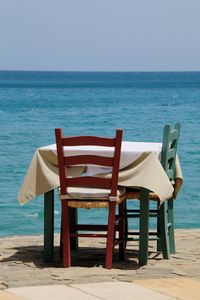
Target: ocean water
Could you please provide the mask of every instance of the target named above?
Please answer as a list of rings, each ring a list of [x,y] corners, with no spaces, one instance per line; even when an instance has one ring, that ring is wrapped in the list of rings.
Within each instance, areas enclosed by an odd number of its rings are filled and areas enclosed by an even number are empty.
[[[65,133],[69,135],[84,134],[91,134],[113,136],[115,129],[121,127],[124,131],[124,140],[139,141],[148,141],[161,142],[163,126],[167,123],[181,122],[182,126],[178,151],[184,177],[184,184],[175,203],[175,223],[177,228],[195,228],[200,226],[200,182],[199,178],[200,172],[200,72],[183,72],[163,73],[156,72],[150,73],[116,72],[13,72],[1,71],[0,76],[0,195],[0,236],[23,234],[41,234],[43,230],[43,195],[20,207],[17,199],[17,194],[33,155],[36,148],[54,143],[54,127],[62,127]],[[80,213],[80,218],[92,221],[96,219],[102,221],[105,216],[105,212],[89,210]],[[55,218],[55,230],[59,231],[60,217],[60,211],[59,202],[56,197]]]

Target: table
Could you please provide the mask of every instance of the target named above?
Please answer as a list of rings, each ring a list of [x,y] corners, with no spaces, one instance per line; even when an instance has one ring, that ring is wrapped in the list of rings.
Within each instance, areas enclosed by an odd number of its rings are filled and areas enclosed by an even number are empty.
[[[178,158],[176,160],[176,178],[175,191],[160,163],[159,158],[162,146],[162,143],[129,142],[123,141],[122,144],[119,179],[119,185],[126,187],[141,187],[154,192],[159,196],[161,202],[172,197],[172,195],[176,196],[183,180],[180,164]],[[54,224],[54,189],[59,188],[58,162],[57,161],[56,144],[51,145],[36,149],[24,180],[18,194],[19,203],[22,205],[30,201],[35,197],[44,194],[44,258],[46,262],[51,262],[53,259],[53,246]],[[81,174],[85,171],[86,166],[80,166],[76,167],[72,167],[68,169],[68,175],[77,176]],[[89,151],[90,155],[92,150],[85,146],[86,147],[71,148],[69,155],[76,154],[84,154]],[[92,166],[87,167],[87,172],[98,173],[105,177],[109,176],[109,170],[101,169],[102,170],[97,169]],[[102,150],[108,157],[113,152],[112,148],[105,153],[105,149],[97,147],[92,154],[100,155]],[[72,209],[73,218],[76,219],[76,211]],[[76,246],[76,242],[74,242],[74,247]]]

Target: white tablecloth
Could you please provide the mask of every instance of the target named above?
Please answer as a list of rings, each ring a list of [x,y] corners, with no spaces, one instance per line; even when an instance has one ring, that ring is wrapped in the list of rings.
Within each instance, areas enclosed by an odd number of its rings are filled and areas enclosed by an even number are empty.
[[[183,179],[178,157],[176,161],[176,178],[175,191],[159,161],[159,157],[162,145],[159,143],[124,142],[123,141],[122,146],[120,167],[119,180],[119,185],[126,187],[144,187],[156,193],[162,201],[176,195],[182,183]],[[59,185],[58,165],[56,151],[56,145],[49,145],[49,146],[38,148],[35,152],[22,185],[18,194],[18,199],[20,204],[24,204],[33,199],[33,198],[58,187]],[[68,169],[68,176],[78,176],[83,173],[84,167],[72,167]],[[71,148],[69,155],[78,154],[83,154],[88,153],[88,147],[84,147],[86,150],[78,148],[76,151],[81,151],[75,153],[75,149]],[[100,176],[107,176],[109,170],[89,168],[88,172],[99,173],[106,173]],[[100,155],[102,153],[99,146],[93,150],[92,154]],[[111,155],[113,149],[107,150],[106,146],[107,156]]]
[[[158,158],[161,152],[162,143],[139,142],[133,142],[123,141],[121,150],[120,169],[122,169],[130,165],[142,155],[140,154],[147,152],[154,153]],[[68,156],[85,155],[83,154],[92,155],[97,155],[111,157],[113,154],[114,147],[86,146],[72,146],[70,147],[65,147],[65,155]],[[87,169],[87,174],[92,175],[109,172],[111,171],[111,168],[93,166],[89,165]],[[57,155],[56,144],[53,144],[46,147],[43,147],[43,149],[48,149],[52,151]]]

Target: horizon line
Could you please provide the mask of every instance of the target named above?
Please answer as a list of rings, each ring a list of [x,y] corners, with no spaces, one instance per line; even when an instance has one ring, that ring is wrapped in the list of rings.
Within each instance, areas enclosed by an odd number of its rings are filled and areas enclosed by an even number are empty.
[[[129,71],[121,70],[122,71],[118,70],[113,71],[111,70],[104,70],[106,71],[100,70],[102,71],[96,70],[41,70],[21,69],[23,70],[15,69],[2,69],[4,70],[0,70],[0,72],[60,72],[79,73],[188,73],[195,73],[200,72],[200,70],[176,70],[178,71],[173,70],[169,71],[165,70],[158,71],[154,70],[141,71],[137,70],[134,71],[134,70]]]

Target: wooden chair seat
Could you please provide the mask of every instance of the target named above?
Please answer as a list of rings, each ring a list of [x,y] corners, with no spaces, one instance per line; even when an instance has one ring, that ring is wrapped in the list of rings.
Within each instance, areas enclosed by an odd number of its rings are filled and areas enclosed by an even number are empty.
[[[79,199],[75,200],[69,200],[68,202],[68,206],[72,208],[88,208],[86,209],[95,208],[108,208],[109,206],[110,201],[108,199],[107,201],[103,200],[92,200],[90,199],[86,200],[82,200]],[[119,204],[123,202],[126,198],[126,194],[124,193],[123,195],[119,196],[117,203]]]
[[[140,200],[141,196],[141,192],[140,189],[136,189],[128,188],[126,190],[126,199],[133,199]],[[151,200],[159,202],[160,200],[160,199],[156,193],[150,191],[149,194],[149,200]]]

